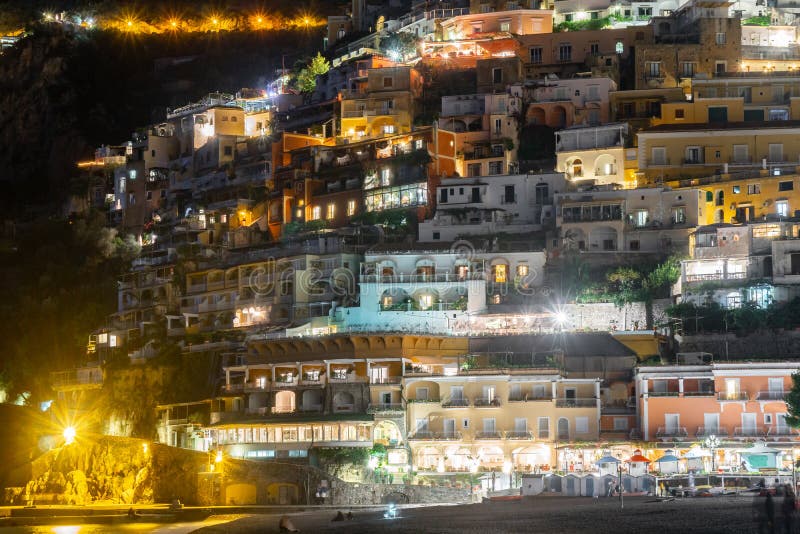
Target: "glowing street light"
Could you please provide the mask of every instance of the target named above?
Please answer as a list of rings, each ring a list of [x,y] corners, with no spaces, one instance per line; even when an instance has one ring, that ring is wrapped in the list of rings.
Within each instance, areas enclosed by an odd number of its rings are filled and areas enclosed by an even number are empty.
[[[69,426],[63,429],[63,436],[65,440],[65,444],[68,445],[74,442],[76,437],[76,430],[74,426]]]
[[[218,450],[216,453],[214,461],[216,462],[214,463],[221,463],[223,460],[223,455],[221,450]]]
[[[715,450],[720,446],[720,441],[717,436],[712,434],[705,439],[704,444],[706,448],[710,449],[712,457],[712,472],[716,471],[716,457]]]

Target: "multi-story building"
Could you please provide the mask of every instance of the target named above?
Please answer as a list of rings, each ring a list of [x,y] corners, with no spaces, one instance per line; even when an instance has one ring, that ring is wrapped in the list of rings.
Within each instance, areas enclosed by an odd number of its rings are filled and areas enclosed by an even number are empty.
[[[767,220],[740,225],[722,224],[699,227],[693,235],[690,259],[682,261],[681,276],[674,292],[684,301],[699,304],[716,303],[727,308],[737,308],[748,302],[764,309],[775,302],[787,302],[799,294],[800,248],[796,238],[800,235],[800,225],[793,219],[785,220],[774,217]]]
[[[556,450],[559,444],[566,444],[572,441],[597,441],[600,433],[600,381],[596,379],[579,379],[565,378],[551,358],[543,354],[477,353],[462,356],[450,363],[414,365],[403,378],[407,407],[409,441],[414,469],[418,472],[433,475],[466,472],[531,472],[549,469],[556,464]],[[571,470],[584,469],[582,465],[573,465]]]
[[[477,94],[472,95],[446,96],[442,98],[442,110],[434,132],[436,159],[436,175],[441,176],[461,176],[465,177],[509,174],[514,171],[518,146],[518,117],[522,107],[521,97],[507,94]]]
[[[556,225],[560,230],[560,244],[561,248],[591,252],[631,252],[668,254],[680,251],[688,252],[690,231],[697,225],[702,213],[701,192],[695,189],[677,190],[666,188],[589,191],[556,195]]]
[[[714,3],[703,0],[692,0],[669,15],[652,17],[650,25],[636,29],[643,33],[644,39],[635,45],[635,88],[639,89],[677,86],[681,79],[705,75],[709,77],[737,71],[741,55],[741,28],[740,19],[729,15],[730,3]]]
[[[337,300],[340,305],[354,297],[353,281],[346,276],[339,280],[336,273],[356,273],[360,256],[341,252],[336,242],[327,238],[314,247],[307,245],[294,249],[267,249],[252,251],[240,257],[202,269],[196,269],[186,274],[186,287],[181,300],[180,312],[185,319],[185,328],[204,330],[236,328],[276,323],[303,324],[313,317],[326,316]]]
[[[541,80],[527,82],[522,86],[512,88],[512,94],[524,94],[524,100],[530,103],[526,111],[526,123],[541,124],[556,128],[566,128],[577,124],[600,125],[609,121],[609,94],[617,88],[615,82],[609,78],[581,77],[561,80],[551,75]]]
[[[565,173],[567,179],[575,185],[607,185],[630,186],[634,180],[633,167],[635,163],[636,150],[626,148],[628,125],[624,123],[612,123],[599,126],[575,126],[556,132],[556,171]]]
[[[407,66],[388,67],[368,69],[366,77],[347,90],[341,93],[341,137],[351,142],[368,138],[376,138],[388,135],[409,133],[412,128],[415,111],[415,99],[419,97],[422,89],[422,80],[418,70]]]
[[[634,47],[639,41],[644,39],[644,32],[636,32],[633,28],[592,30],[553,33],[547,32],[518,36],[519,45],[517,53],[521,62],[525,80],[535,80],[551,74],[566,78],[578,73],[590,71],[595,76],[608,76],[616,82],[620,82],[620,66],[626,62]],[[637,40],[637,33],[641,34]]]
[[[501,233],[520,234],[539,230],[554,223],[553,196],[565,190],[565,180],[561,173],[554,174],[497,176],[489,180],[456,178],[443,180],[436,190],[437,209],[433,218],[419,224],[419,242],[448,242],[480,236],[491,236]]]
[[[669,444],[696,442],[714,434],[721,440],[721,446],[714,453],[718,455],[715,464],[721,467],[740,467],[734,454],[743,441],[765,439],[771,441],[770,446],[783,448],[796,446],[800,433],[786,423],[787,407],[785,401],[786,392],[792,388],[792,375],[798,372],[800,364],[787,362],[748,362],[702,365],[683,365],[639,368],[634,377],[637,408],[643,440],[650,443],[653,448]]]
[[[552,11],[527,8],[521,6],[517,3],[516,9],[504,11],[484,11],[482,7],[477,11],[471,10],[470,14],[458,16],[442,21],[442,41],[455,41],[470,37],[476,37],[481,34],[506,33],[517,35],[523,35],[552,32],[553,24],[553,16]]]
[[[686,179],[717,174],[724,175],[738,171],[762,172],[772,174],[783,174],[795,172],[800,156],[800,142],[796,141],[800,128],[800,121],[771,121],[767,122],[728,122],[721,128],[706,124],[665,124],[641,130],[637,133],[639,150],[638,183],[661,183],[682,178]]]
[[[384,331],[467,332],[469,328],[469,316],[486,312],[488,303],[499,303],[517,288],[531,288],[542,284],[545,255],[542,251],[510,252],[489,252],[477,248],[466,253],[457,250],[439,249],[398,250],[385,245],[381,250],[373,249],[366,253],[359,279],[360,295],[359,306],[337,310],[334,321],[341,321],[343,329]]]

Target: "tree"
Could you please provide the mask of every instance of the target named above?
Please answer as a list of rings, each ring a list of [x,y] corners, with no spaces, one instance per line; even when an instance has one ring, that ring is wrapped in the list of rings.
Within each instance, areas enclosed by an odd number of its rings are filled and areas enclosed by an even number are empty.
[[[398,60],[417,56],[417,39],[413,34],[406,32],[392,33],[382,38],[379,45],[381,52],[391,59]]]
[[[800,373],[796,373],[792,375],[792,386],[790,391],[785,396],[785,401],[787,408],[786,423],[792,427],[800,427]]]
[[[326,74],[330,68],[330,62],[319,53],[311,60],[308,66],[300,70],[297,76],[296,85],[297,89],[304,93],[309,93],[313,92],[316,86],[316,80],[317,76]]]

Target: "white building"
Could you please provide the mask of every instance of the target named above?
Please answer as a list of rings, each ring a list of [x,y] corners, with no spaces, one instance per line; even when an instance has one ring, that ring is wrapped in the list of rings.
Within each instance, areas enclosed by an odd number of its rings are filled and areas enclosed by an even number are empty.
[[[590,185],[623,184],[625,180],[625,138],[628,133],[628,123],[613,123],[600,126],[575,126],[556,132],[556,171],[565,173],[571,182]]]
[[[337,309],[333,319],[339,330],[451,332],[468,329],[469,317],[487,313],[487,303],[495,296],[543,284],[545,257],[544,251],[508,252],[486,252],[465,247],[461,250],[385,250],[368,252],[361,266],[360,284],[360,306]]]
[[[450,242],[475,236],[491,236],[500,233],[518,234],[535,231],[554,222],[553,195],[565,191],[565,180],[562,173],[535,175],[515,175],[486,178],[456,178],[443,180],[436,193],[437,207],[434,217],[419,224],[419,242]]]

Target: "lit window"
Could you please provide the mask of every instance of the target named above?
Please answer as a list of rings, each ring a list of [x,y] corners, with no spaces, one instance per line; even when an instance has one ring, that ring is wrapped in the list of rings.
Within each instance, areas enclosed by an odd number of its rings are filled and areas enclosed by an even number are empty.
[[[312,220],[317,220],[321,218],[321,207],[319,206],[314,206],[312,209]]]
[[[98,334],[98,343],[101,344],[106,344],[108,341],[108,334],[106,333],[100,333],[102,334]]]
[[[112,347],[117,347],[117,336],[115,335],[110,335],[109,338],[109,346]]]
[[[529,273],[529,266],[526,264],[521,264],[517,266],[517,276],[527,276]]]
[[[504,264],[494,265],[494,279],[496,283],[503,283],[507,282],[507,266]]]
[[[395,132],[395,126],[393,125],[384,125],[383,130],[384,133],[387,134],[394,134]]]
[[[330,220],[335,218],[335,207],[336,207],[334,203],[329,203],[327,206],[326,214],[326,218]]]
[[[419,297],[419,305],[421,309],[426,310],[432,307],[433,300],[432,295],[428,294],[424,294]]]
[[[777,215],[784,217],[788,216],[789,212],[789,206],[788,201],[782,200],[780,201],[776,201],[776,211]]]
[[[355,215],[356,211],[356,201],[354,200],[349,200],[347,204],[347,216],[351,216]]]

